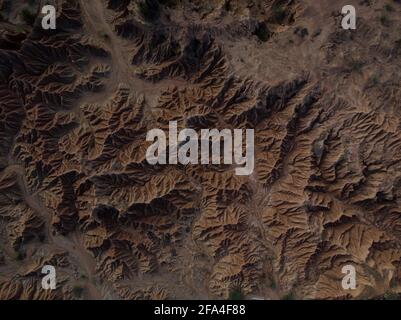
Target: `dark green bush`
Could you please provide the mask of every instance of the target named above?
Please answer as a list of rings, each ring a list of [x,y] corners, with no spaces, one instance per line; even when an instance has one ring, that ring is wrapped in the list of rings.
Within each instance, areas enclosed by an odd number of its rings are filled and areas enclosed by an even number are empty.
[[[240,286],[235,286],[237,287],[233,287],[230,291],[228,300],[244,300],[244,295]]]
[[[286,18],[286,11],[282,6],[278,5],[274,5],[272,9],[271,21],[274,23],[281,24],[283,23],[285,18]]]
[[[82,297],[82,296],[84,289],[82,286],[76,285],[72,288],[72,294],[75,298],[79,298]]]
[[[149,21],[153,20],[157,18],[159,14],[159,3],[155,0],[143,0],[138,3],[138,8],[139,12],[144,19],[148,21]]]
[[[36,19],[36,18],[35,14],[30,11],[30,10],[26,8],[22,10],[20,14],[22,20],[28,25],[32,26],[34,23]]]
[[[158,0],[158,1],[160,4],[165,6],[169,8],[176,8],[180,2],[180,0]]]
[[[264,22],[260,24],[259,25],[256,29],[254,34],[258,37],[258,39],[264,42],[268,41],[271,35],[271,34],[267,27],[265,23]]]
[[[32,13],[29,9],[25,8],[24,10],[23,8],[20,14],[22,20],[28,25],[33,26],[33,25],[35,22],[36,17],[34,13]]]

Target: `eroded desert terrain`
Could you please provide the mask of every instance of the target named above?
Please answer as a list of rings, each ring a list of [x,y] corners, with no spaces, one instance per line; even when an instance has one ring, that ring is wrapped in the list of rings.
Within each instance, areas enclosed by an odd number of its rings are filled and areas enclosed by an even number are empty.
[[[57,30],[43,30],[40,23],[42,1],[0,0],[0,299],[227,299],[234,291],[246,297],[313,299],[366,299],[401,293],[401,17],[401,1],[279,0],[67,0],[47,1],[57,7]],[[147,131],[153,128],[167,128],[170,121],[177,121],[180,128],[253,128],[255,132],[255,170],[251,176],[237,176],[230,165],[151,165],[145,160]],[[357,30],[341,29],[341,6],[353,3],[357,9]],[[345,291],[341,285],[343,265],[356,266],[358,289]],[[57,271],[57,290],[42,290],[42,266],[53,265]]]

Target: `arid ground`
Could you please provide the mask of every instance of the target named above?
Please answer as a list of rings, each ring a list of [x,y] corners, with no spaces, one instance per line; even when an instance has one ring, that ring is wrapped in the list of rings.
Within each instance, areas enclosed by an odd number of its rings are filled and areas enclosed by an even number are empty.
[[[401,0],[139,0],[0,0],[0,299],[225,299],[233,297],[275,299],[365,299],[398,297],[401,287]],[[145,158],[147,148],[146,133],[153,128],[167,129],[169,121],[177,121],[179,128],[255,129],[255,170],[251,176],[236,176],[231,165],[150,165]],[[57,29],[43,31],[41,8],[47,2],[57,8]],[[341,8],[349,3],[356,7],[357,30],[343,30]],[[57,289],[42,289],[42,266],[51,265],[57,269]],[[342,289],[343,265],[355,266],[357,286],[355,290]]]

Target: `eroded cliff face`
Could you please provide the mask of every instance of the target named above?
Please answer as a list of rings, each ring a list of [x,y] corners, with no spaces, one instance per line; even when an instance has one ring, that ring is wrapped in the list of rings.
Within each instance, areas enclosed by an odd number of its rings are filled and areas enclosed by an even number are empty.
[[[399,34],[401,5],[394,2],[392,11],[383,8],[385,1],[368,1],[358,8],[358,28],[354,31],[341,29],[341,1],[227,1],[205,1],[63,0],[53,1],[57,8],[57,30],[41,29],[39,1],[30,1],[35,23],[18,15],[25,2],[2,0],[1,5],[0,40],[0,299],[109,299],[227,298],[232,290],[241,290],[245,295],[278,298],[289,293],[297,298],[371,298],[400,290],[401,186],[400,66],[401,48]],[[179,128],[255,129],[255,172],[250,176],[236,176],[232,165],[150,165],[146,160],[146,133],[152,128],[168,129],[169,121],[177,121]],[[358,290],[346,291],[341,286],[342,266],[349,264],[357,269]],[[42,266],[53,265],[57,271],[57,290],[42,290]]]

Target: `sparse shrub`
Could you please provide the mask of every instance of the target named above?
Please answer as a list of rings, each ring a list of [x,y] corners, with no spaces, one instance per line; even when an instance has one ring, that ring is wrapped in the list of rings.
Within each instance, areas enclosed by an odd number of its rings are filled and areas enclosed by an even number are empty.
[[[281,300],[294,300],[295,298],[293,293],[291,292],[288,293],[283,296],[282,296]]]
[[[399,39],[395,41],[394,46],[394,50],[396,51],[400,51],[401,49],[401,39]]]
[[[25,253],[21,252],[18,252],[16,258],[16,260],[20,261],[25,259],[26,256]]]
[[[398,300],[399,298],[398,294],[390,291],[388,291],[383,295],[383,299],[386,300]]]
[[[271,279],[270,285],[271,289],[275,290],[277,286],[276,285],[276,281],[275,283],[274,279]]]
[[[109,41],[110,39],[109,33],[108,35],[106,32],[100,32],[98,33],[99,37],[103,38],[105,41]]]
[[[322,31],[322,30],[323,29],[319,28],[312,34],[312,38],[314,38],[320,35]]]
[[[360,5],[369,6],[373,5],[372,4],[372,0],[361,0]]]
[[[229,12],[230,10],[231,12],[232,8],[231,0],[226,0],[224,4],[224,10]]]
[[[303,38],[309,35],[308,29],[306,28],[300,27],[296,27],[294,31],[294,34],[296,34],[302,38]]]
[[[370,76],[368,80],[368,87],[373,87],[378,85],[380,81],[379,76],[376,74],[374,74]]]
[[[26,31],[22,26],[18,25],[17,26],[16,24],[15,29],[17,32],[18,33],[26,33]]]
[[[362,69],[364,65],[365,64],[361,61],[359,60],[355,60],[353,59],[348,62],[348,71],[351,72],[360,72]]]
[[[384,14],[382,16],[381,14],[380,20],[381,24],[386,27],[388,27],[390,25],[390,21],[388,17]]]
[[[203,7],[205,11],[206,16],[207,14],[211,14],[215,8],[212,4],[208,3]]]
[[[393,12],[394,10],[394,9],[390,4],[386,4],[384,7],[385,10],[389,12]]]

